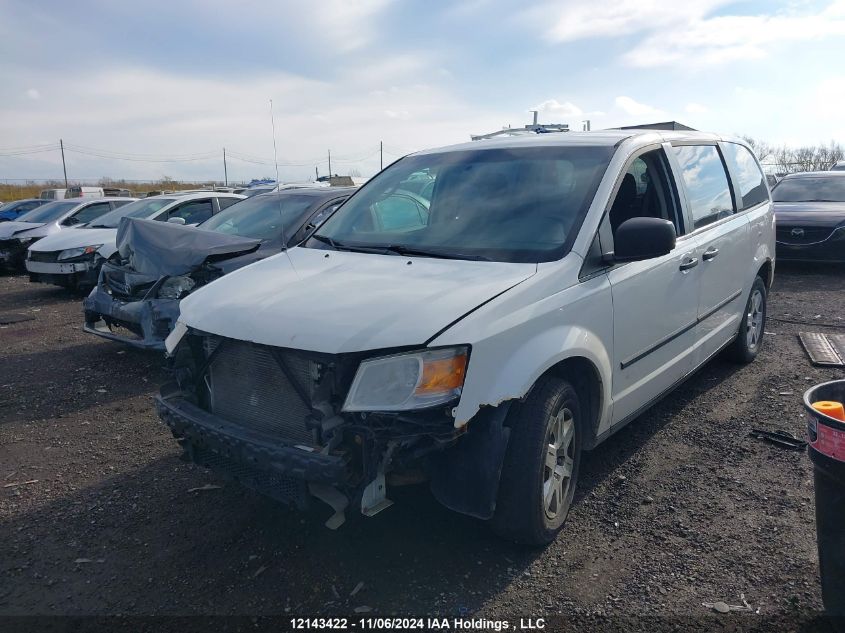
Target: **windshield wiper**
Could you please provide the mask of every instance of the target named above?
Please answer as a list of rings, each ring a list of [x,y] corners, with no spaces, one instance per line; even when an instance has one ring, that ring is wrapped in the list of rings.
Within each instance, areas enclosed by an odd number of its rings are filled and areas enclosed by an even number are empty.
[[[394,253],[401,255],[420,256],[436,258],[482,261],[491,261],[490,258],[483,256],[436,250],[431,250],[403,245],[379,245],[370,247],[372,248]]]

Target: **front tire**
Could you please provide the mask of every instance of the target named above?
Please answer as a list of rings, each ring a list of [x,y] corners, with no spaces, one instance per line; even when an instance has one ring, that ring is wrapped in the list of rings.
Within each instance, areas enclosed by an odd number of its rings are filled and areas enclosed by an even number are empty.
[[[729,358],[738,363],[745,364],[752,362],[756,357],[762,347],[767,313],[767,292],[765,284],[758,275],[753,283],[742,318],[737,336],[727,351]]]
[[[578,395],[571,383],[555,376],[545,376],[539,380],[524,403],[511,413],[511,432],[502,472],[496,510],[492,522],[493,530],[502,537],[521,543],[532,545],[545,545],[552,541],[563,526],[573,500],[580,464],[584,420]]]

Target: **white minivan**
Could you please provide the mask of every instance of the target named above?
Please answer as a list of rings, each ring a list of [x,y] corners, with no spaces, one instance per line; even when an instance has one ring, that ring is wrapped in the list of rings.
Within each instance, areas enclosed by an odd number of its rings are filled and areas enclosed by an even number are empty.
[[[448,508],[489,521],[499,534],[523,543],[546,544],[563,525],[572,501],[583,451],[596,447],[723,349],[739,362],[753,361],[763,342],[767,292],[774,274],[775,232],[769,191],[758,161],[744,142],[709,134],[626,130],[551,134],[482,141],[416,153],[399,160],[366,183],[302,245],[218,279],[181,301],[181,318],[167,342],[175,379],[157,396],[157,411],[191,460],[236,477],[246,485],[281,500],[303,504],[319,498],[335,509],[330,525],[340,524],[349,505],[370,516],[389,506],[390,486],[426,479],[434,496]]]

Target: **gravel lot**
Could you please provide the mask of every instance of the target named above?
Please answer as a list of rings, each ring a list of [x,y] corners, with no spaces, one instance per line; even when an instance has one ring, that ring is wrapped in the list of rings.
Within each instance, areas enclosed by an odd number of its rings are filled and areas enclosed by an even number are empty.
[[[176,444],[155,416],[150,398],[164,378],[162,358],[99,340],[82,332],[80,298],[57,288],[31,284],[22,276],[0,276],[0,316],[23,315],[31,320],[0,326],[0,615],[124,614],[128,615],[261,614],[330,615],[368,606],[370,615],[566,616],[568,622],[616,622],[628,630],[642,616],[658,616],[669,629],[751,624],[771,618],[811,618],[821,609],[815,542],[811,465],[805,453],[786,451],[747,436],[751,428],[785,429],[804,437],[801,393],[812,384],[842,376],[841,370],[812,368],[795,337],[799,330],[834,331],[818,324],[845,327],[845,270],[780,266],[771,298],[766,347],[754,364],[741,368],[717,358],[661,403],[586,457],[576,505],[560,538],[545,550],[527,550],[498,541],[481,523],[443,510],[422,487],[403,489],[393,496],[396,505],[376,518],[352,521],[335,533],[324,528],[325,510],[300,515],[179,460]],[[740,594],[759,614],[716,614],[701,603],[742,604]],[[809,631],[827,625],[811,621]]]

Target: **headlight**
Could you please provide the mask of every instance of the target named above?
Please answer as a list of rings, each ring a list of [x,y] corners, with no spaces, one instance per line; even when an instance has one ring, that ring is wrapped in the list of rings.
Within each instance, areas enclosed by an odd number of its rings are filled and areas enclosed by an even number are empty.
[[[158,291],[158,297],[164,299],[180,299],[191,291],[197,283],[193,279],[187,276],[177,276],[168,278],[160,287]]]
[[[57,258],[60,261],[71,259],[94,253],[103,245],[101,244],[96,244],[87,246],[63,250],[59,254]]]
[[[343,411],[395,411],[425,408],[446,403],[460,396],[465,379],[468,356],[468,347],[457,347],[398,354],[364,361],[360,364],[343,407]]]

